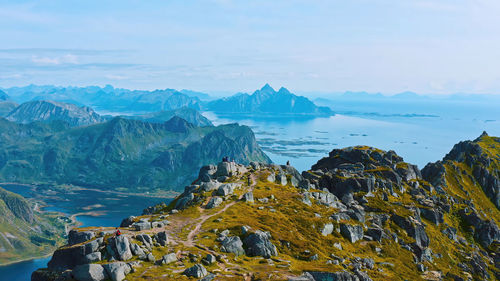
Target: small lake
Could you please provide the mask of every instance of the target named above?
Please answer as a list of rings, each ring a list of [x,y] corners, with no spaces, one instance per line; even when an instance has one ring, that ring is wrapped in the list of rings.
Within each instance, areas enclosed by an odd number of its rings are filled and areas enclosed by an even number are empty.
[[[50,205],[43,210],[60,212],[69,216],[73,214],[91,212],[97,215],[85,215],[77,216],[77,220],[82,223],[82,227],[89,226],[105,226],[110,227],[119,226],[122,219],[131,215],[140,215],[144,208],[163,202],[169,203],[172,199],[168,198],[160,198],[131,195],[133,196],[106,192],[101,192],[90,190],[76,190],[78,191],[58,192],[54,192],[48,197],[44,198],[44,202]],[[27,281],[31,279],[31,273],[37,269],[46,267],[50,257],[21,262],[5,266],[0,266],[0,280],[17,281]],[[23,185],[10,185],[0,185],[0,186],[8,190],[22,195],[27,198],[32,198],[36,196],[38,191],[34,188]]]

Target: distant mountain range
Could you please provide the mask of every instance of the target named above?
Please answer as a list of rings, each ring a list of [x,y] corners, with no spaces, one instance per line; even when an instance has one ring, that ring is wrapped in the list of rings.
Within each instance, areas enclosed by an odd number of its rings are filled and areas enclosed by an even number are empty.
[[[0,264],[16,261],[25,258],[39,257],[51,253],[60,243],[65,235],[64,221],[58,218],[58,215],[43,213],[39,213],[33,210],[33,205],[21,196],[6,190],[0,187]]]
[[[257,114],[301,114],[306,115],[329,116],[334,114],[331,109],[327,107],[319,107],[305,97],[295,95],[291,93],[285,88],[280,88],[277,92],[268,84],[267,84],[259,90],[255,91],[252,95],[244,94],[239,94],[226,98],[224,98],[209,102],[204,107],[204,109],[220,113],[234,113]]]
[[[108,189],[132,190],[136,192],[181,187],[187,184],[201,166],[216,162],[226,155],[243,163],[258,161],[271,162],[259,147],[250,128],[235,124],[205,127],[198,127],[176,116],[168,121],[160,124],[116,117],[106,122],[83,127],[71,128],[67,122],[59,121],[40,123],[19,124],[0,118],[0,181],[27,183],[39,182],[80,185]]]
[[[317,106],[307,98],[290,93],[286,88],[281,88],[277,91],[267,84],[252,94],[240,93],[227,98],[214,100],[207,94],[189,90],[178,91],[173,89],[146,91],[120,89],[108,86],[102,88],[97,86],[81,87],[70,87],[40,86],[32,85],[24,87],[13,87],[6,90],[13,100],[20,103],[39,100],[50,100],[88,106],[93,108],[99,112],[134,114],[173,110],[185,107],[197,110],[213,111],[219,113],[254,114],[273,114],[288,115],[327,116],[334,115],[330,108]]]
[[[195,109],[200,109],[200,99],[195,96],[191,96],[172,89],[149,91],[145,91],[121,89],[115,88],[109,85],[103,88],[95,86],[83,87],[69,87],[41,86],[31,85],[24,87],[15,87],[6,89],[12,99],[20,103],[35,100],[49,100],[89,106],[100,111],[117,112],[152,112],[156,111],[177,109],[183,107],[187,107]]]

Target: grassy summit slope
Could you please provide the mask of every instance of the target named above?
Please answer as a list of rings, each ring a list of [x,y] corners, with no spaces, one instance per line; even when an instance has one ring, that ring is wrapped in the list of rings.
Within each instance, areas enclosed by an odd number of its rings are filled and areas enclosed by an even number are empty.
[[[97,236],[104,235],[97,249],[103,258],[94,262],[96,268],[113,266],[121,259],[128,274],[126,280],[195,280],[207,276],[216,280],[473,280],[495,280],[499,278],[498,250],[500,231],[498,227],[499,211],[486,194],[485,189],[474,177],[470,169],[454,163],[452,151],[445,159],[443,167],[432,164],[425,168],[422,176],[417,167],[405,162],[393,152],[364,146],[334,150],[309,170],[299,174],[293,167],[253,163],[249,167],[227,162],[201,168],[197,181],[168,206],[160,205],[146,209],[143,215],[124,220],[122,230],[132,251],[130,256],[123,258],[108,250],[116,242],[105,228],[80,229],[78,233],[92,233]],[[474,142],[484,150],[481,154],[489,161],[488,169],[498,164],[497,149],[499,139],[483,136]],[[49,272],[66,269],[81,270],[81,263],[61,266],[57,259],[73,249],[86,246],[82,243],[58,250],[49,266]],[[168,243],[162,244],[161,232],[168,236]],[[37,271],[36,276],[45,276],[46,271]],[[463,154],[469,156],[472,152],[468,151]],[[468,200],[466,191],[473,200]]]

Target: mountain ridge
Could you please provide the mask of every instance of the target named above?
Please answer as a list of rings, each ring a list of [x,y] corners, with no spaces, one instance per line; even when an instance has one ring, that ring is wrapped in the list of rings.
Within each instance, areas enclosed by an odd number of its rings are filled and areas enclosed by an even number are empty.
[[[61,121],[46,123],[17,124],[4,119],[0,120],[1,136],[4,141],[0,144],[0,179],[11,182],[46,182],[56,184],[69,184],[116,189],[138,188],[143,191],[167,190],[186,182],[203,163],[213,163],[227,156],[247,163],[252,160],[270,162],[269,158],[260,149],[250,128],[233,124],[214,127],[198,127],[176,116],[164,123],[153,123],[116,117],[106,122],[82,127],[68,127],[67,123]]]

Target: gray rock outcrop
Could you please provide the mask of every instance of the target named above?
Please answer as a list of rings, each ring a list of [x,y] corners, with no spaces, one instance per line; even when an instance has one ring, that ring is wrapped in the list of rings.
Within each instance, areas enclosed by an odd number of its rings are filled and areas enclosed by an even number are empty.
[[[249,235],[245,238],[243,242],[246,250],[246,254],[249,256],[261,256],[265,258],[269,258],[278,254],[276,246],[270,241],[270,234],[259,230],[256,231],[256,232]]]

